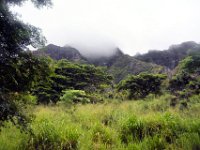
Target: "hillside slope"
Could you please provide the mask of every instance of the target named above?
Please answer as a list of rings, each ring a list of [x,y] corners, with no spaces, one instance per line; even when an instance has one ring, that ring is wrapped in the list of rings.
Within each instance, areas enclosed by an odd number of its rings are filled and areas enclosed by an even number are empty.
[[[173,69],[178,65],[179,61],[183,60],[186,57],[191,53],[200,52],[200,44],[198,44],[192,41],[188,41],[190,42],[185,42],[177,45],[173,45],[169,47],[169,49],[161,51],[157,50],[152,50],[145,54],[141,55],[138,55],[134,57],[142,61],[154,63],[158,65],[164,66],[172,70]]]
[[[161,66],[155,64],[149,63],[144,62],[136,59],[128,55],[122,55],[113,61],[113,63],[108,68],[110,73],[115,77],[115,82],[117,82],[121,81],[125,77],[130,74],[134,74],[134,75],[138,74],[142,72],[155,73],[163,73],[165,72],[165,68]]]
[[[43,48],[36,51],[33,51],[33,54],[37,56],[49,56],[53,59],[55,60],[66,59],[72,61],[76,61],[85,60],[85,59],[80,53],[78,50],[72,47],[62,47],[51,44],[48,45]]]
[[[165,72],[164,71],[164,67],[154,64],[145,62],[138,60],[135,58],[125,54],[119,49],[117,47],[115,54],[112,55],[114,56],[95,58],[86,58],[82,56],[80,52],[76,49],[71,47],[61,47],[51,44],[41,49],[33,52],[34,55],[39,56],[49,56],[53,59],[55,60],[66,59],[71,61],[82,62],[95,65],[96,66],[100,66],[107,67],[109,73],[113,75],[115,83],[116,82],[118,82],[124,78],[129,74],[138,74],[142,72],[157,73]]]

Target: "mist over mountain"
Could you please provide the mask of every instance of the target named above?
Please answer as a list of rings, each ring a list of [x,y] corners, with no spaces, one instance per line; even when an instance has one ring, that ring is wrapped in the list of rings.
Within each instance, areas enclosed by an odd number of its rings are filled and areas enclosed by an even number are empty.
[[[104,57],[109,57],[113,55],[117,52],[117,47],[115,43],[111,40],[108,38],[104,36],[98,35],[94,35],[90,33],[88,36],[87,34],[81,35],[85,37],[81,39],[79,39],[77,35],[75,38],[71,39],[71,41],[67,43],[72,47],[76,48],[81,54],[83,56],[90,59],[96,59]]]
[[[138,74],[142,72],[156,73],[160,73],[164,71],[163,67],[158,65],[141,61],[133,57],[123,53],[123,51],[118,48],[112,49],[111,48],[111,52],[102,50],[102,53],[100,50],[95,53],[95,51],[89,52],[88,50],[87,55],[82,55],[82,54],[79,50],[68,45],[69,46],[62,47],[51,44],[50,44],[45,47],[36,51],[33,52],[34,55],[39,56],[49,56],[53,59],[57,60],[64,59],[71,61],[82,63],[92,64],[96,66],[100,66],[107,67],[108,72],[112,74],[114,77],[114,82],[118,82],[124,78],[129,74]]]
[[[69,46],[62,47],[52,44],[50,44],[41,49],[39,49],[35,51],[33,51],[33,54],[37,56],[48,56],[55,60],[66,59],[71,60],[69,61],[74,61],[85,60],[85,59],[80,53],[77,49],[74,48]]]
[[[43,48],[33,52],[34,55],[41,56],[49,56],[53,59],[57,60],[64,59],[71,61],[82,63],[92,64],[96,66],[102,66],[107,67],[108,71],[114,76],[115,82],[119,82],[121,80],[129,74],[138,74],[142,72],[157,73],[169,73],[177,66],[179,62],[192,53],[200,52],[200,44],[192,41],[183,42],[183,43],[170,46],[167,50],[160,51],[158,50],[152,50],[145,54],[140,54],[133,57],[123,53],[123,51],[111,44],[108,44],[104,46],[94,47],[89,47],[89,49],[87,52],[85,44],[81,49],[81,44],[77,44],[75,49],[72,45],[67,45],[64,47],[57,46],[52,44],[50,44]],[[80,46],[80,49],[76,48]]]

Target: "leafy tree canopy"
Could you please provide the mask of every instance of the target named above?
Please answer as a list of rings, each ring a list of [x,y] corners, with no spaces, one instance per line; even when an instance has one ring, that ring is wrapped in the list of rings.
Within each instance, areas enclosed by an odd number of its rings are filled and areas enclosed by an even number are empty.
[[[26,0],[1,0],[0,3],[0,26],[1,24],[0,33],[0,56],[1,60],[6,56],[14,56],[19,52],[26,48],[28,45],[32,45],[34,47],[38,47],[44,44],[46,40],[45,39],[41,34],[41,30],[31,25],[27,24],[26,24],[21,21],[9,10],[9,6],[12,5],[21,5]],[[32,1],[35,5],[35,6],[39,7],[47,5],[51,5],[51,1],[49,0],[32,0]]]
[[[107,72],[100,67],[96,67],[92,65],[80,64],[72,63],[66,60],[60,60],[59,62],[58,60],[57,66],[55,69],[55,73],[59,79],[57,82],[57,83],[61,83],[59,84],[64,85],[65,89],[73,88],[74,89],[85,90],[89,89],[92,90],[92,88],[97,89],[99,88],[101,84],[107,84],[111,83],[111,81],[112,77],[106,73]]]
[[[128,77],[127,78],[127,79],[121,81],[118,86],[118,90],[128,90],[130,95],[129,94],[129,98],[142,98],[146,97],[149,93],[158,94],[160,91],[160,89],[162,81],[166,78],[166,75],[160,74],[152,74],[142,73],[138,75],[132,75]]]
[[[21,108],[18,109],[15,101],[17,96],[13,96],[13,92],[14,93],[18,94],[18,92],[25,92],[30,90],[34,83],[40,75],[43,65],[39,59],[35,58],[29,53],[22,52],[28,47],[26,46],[31,45],[35,47],[43,46],[46,41],[44,37],[40,34],[41,30],[29,24],[26,24],[19,20],[10,10],[10,5],[20,5],[27,0],[0,0],[0,113],[0,120],[5,120],[14,116],[18,116],[19,120],[23,118],[23,117],[19,112]],[[36,7],[48,6],[51,5],[51,0],[32,0]]]
[[[180,62],[180,69],[185,71],[189,73],[196,73],[200,74],[200,54],[197,54],[189,56]]]
[[[99,89],[101,89],[102,85],[107,85],[111,84],[112,80],[112,77],[108,74],[106,72],[103,68],[99,67],[96,67],[92,65],[80,64],[70,62],[66,60],[61,60],[57,61],[54,61],[54,66],[52,66],[49,69],[47,68],[50,66],[45,66],[48,70],[53,67],[53,70],[47,72],[42,75],[41,76],[36,87],[35,87],[33,91],[35,95],[37,95],[40,104],[41,103],[49,103],[50,101],[56,103],[59,99],[59,97],[64,93],[61,93],[65,90],[73,89],[76,90],[83,90],[87,92],[93,92]],[[47,77],[45,81],[42,76]],[[47,62],[50,60],[48,59],[46,63],[51,64]]]
[[[194,53],[192,54],[181,61],[176,69],[176,74],[169,82],[169,88],[171,92],[177,95],[179,95],[178,93],[182,92],[183,97],[185,94],[187,97],[193,94],[193,93],[198,94],[200,91],[200,54],[198,53]],[[184,91],[186,92],[183,92]]]
[[[42,77],[42,74],[47,74],[49,68],[47,63],[46,63],[41,59],[40,59],[33,57],[31,53],[27,53],[23,52],[25,53],[20,53],[17,57],[11,58],[13,59],[6,58],[6,61],[1,63],[0,68],[0,74],[1,74],[0,78],[0,82],[1,88],[0,86],[0,91],[7,92],[22,92],[29,91],[34,85],[37,80]]]

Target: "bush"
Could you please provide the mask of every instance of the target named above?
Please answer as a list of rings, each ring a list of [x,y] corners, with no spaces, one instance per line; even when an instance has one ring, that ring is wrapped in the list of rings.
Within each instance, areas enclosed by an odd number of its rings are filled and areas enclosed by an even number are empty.
[[[32,106],[32,105],[36,104],[36,97],[31,95],[27,93],[19,93],[15,92],[17,93],[8,93],[6,94],[0,93],[0,121],[10,120],[14,123],[16,124],[26,125],[27,122],[30,121],[31,117],[31,113],[30,109]],[[15,117],[17,119],[12,119]],[[1,121],[0,123],[1,125]],[[28,110],[30,111],[27,111]]]
[[[131,117],[130,117],[122,123],[120,132],[121,134],[121,140],[122,142],[127,144],[133,141],[141,141],[144,137],[144,126],[143,122],[139,120],[134,116],[133,116]]]
[[[88,97],[89,98],[91,103],[94,104],[98,103],[102,103],[104,100],[103,96],[97,93],[91,93],[93,94],[89,94]]]
[[[78,90],[67,90],[62,92],[65,94],[61,97],[60,96],[60,100],[66,104],[73,104],[80,103],[84,104],[86,103],[90,103],[90,100],[85,92],[86,91]]]
[[[91,131],[92,137],[91,136],[92,140],[93,144],[94,142],[93,147],[95,150],[97,148],[95,148],[97,145],[101,145],[102,144],[106,146],[104,147],[110,147],[111,149],[112,145],[114,145],[116,143],[115,134],[111,129],[100,124],[96,124],[96,126],[95,124],[93,128],[92,126],[92,133]]]
[[[175,76],[169,81],[169,87],[168,87],[169,89],[172,93],[178,90],[183,90],[186,86],[192,79],[189,73],[182,71],[183,72],[179,73]]]

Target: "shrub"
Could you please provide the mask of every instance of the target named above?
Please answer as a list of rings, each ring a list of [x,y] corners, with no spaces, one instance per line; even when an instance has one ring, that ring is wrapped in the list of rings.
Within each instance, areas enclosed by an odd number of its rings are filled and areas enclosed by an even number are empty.
[[[36,97],[31,95],[27,93],[8,93],[4,94],[0,92],[0,123],[1,125],[1,121],[10,120],[14,123],[17,124],[26,125],[28,121],[30,121],[32,115],[30,109],[32,106],[32,105],[36,104]],[[30,111],[27,111],[28,110]],[[16,119],[13,119],[14,118]]]
[[[141,141],[143,139],[144,135],[144,125],[142,121],[137,119],[135,116],[131,116],[133,117],[130,117],[122,123],[120,131],[121,135],[121,140],[122,142],[127,144],[128,143],[132,141]]]
[[[192,79],[189,73],[182,71],[183,72],[179,73],[175,76],[169,81],[169,90],[173,93],[175,91],[179,90],[183,90],[186,86]]]
[[[94,104],[103,102],[104,100],[103,96],[97,93],[91,93],[93,94],[89,94],[88,97],[89,98],[91,103]]]
[[[66,90],[65,92],[64,90],[64,95],[60,98],[62,102],[67,103],[65,104],[70,104],[83,103],[81,104],[89,103],[90,101],[90,100],[86,94],[85,91],[79,90]]]
[[[92,137],[91,137],[94,144],[93,143],[93,147],[95,147],[95,145],[103,144],[104,145],[107,147],[112,147],[112,145],[114,145],[116,141],[115,136],[116,132],[115,134],[111,129],[100,124],[96,124],[96,126],[95,124],[93,128],[92,126],[92,130],[91,133]]]

